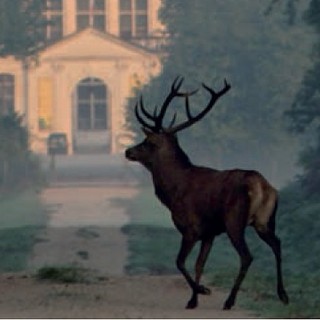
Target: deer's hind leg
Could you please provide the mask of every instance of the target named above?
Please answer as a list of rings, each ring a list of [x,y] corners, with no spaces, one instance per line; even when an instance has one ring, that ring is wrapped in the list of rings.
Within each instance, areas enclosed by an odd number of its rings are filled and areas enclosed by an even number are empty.
[[[274,254],[276,260],[277,278],[277,289],[278,295],[280,299],[284,304],[288,304],[289,303],[289,299],[284,287],[283,282],[282,274],[281,259],[281,243],[280,239],[276,236],[274,231],[274,227],[263,227],[259,226],[261,227],[255,227],[255,229],[260,238],[271,248]]]

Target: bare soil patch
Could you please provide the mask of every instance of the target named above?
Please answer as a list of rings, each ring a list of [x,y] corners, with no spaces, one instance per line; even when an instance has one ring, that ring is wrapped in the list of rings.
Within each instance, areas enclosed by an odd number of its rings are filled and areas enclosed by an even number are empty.
[[[82,284],[56,284],[21,276],[0,276],[2,291],[0,302],[0,317],[13,318],[122,318],[249,318],[250,314],[236,308],[230,311],[221,310],[225,294],[213,289],[212,296],[202,296],[198,309],[192,310],[183,309],[189,296],[189,290],[180,276],[112,276],[96,283]]]

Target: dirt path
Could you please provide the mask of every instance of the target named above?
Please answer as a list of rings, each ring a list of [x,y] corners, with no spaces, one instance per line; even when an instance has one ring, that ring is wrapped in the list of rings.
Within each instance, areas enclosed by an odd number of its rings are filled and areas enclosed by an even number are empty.
[[[191,292],[181,276],[128,276],[124,274],[124,267],[127,256],[127,248],[126,239],[119,228],[130,220],[126,212],[111,200],[116,199],[127,199],[133,196],[137,190],[132,188],[116,187],[86,187],[51,188],[44,191],[42,195],[43,200],[51,211],[48,229],[41,236],[41,241],[35,247],[29,265],[31,271],[26,274],[0,275],[1,290],[0,301],[0,318],[7,318],[248,318],[253,316],[249,313],[237,308],[231,311],[221,311],[226,294],[212,287],[212,296],[201,296],[199,308],[195,310],[185,310],[184,307]],[[36,269],[45,265],[58,265],[72,263],[86,268],[95,269],[94,274],[102,274],[106,276],[102,279],[96,278],[85,284],[61,284],[38,280],[31,276]]]
[[[125,236],[119,229],[130,220],[123,207],[118,206],[112,201],[116,199],[127,199],[134,196],[138,190],[132,187],[114,186],[91,186],[89,187],[66,187],[48,188],[40,195],[50,211],[50,218],[47,229],[40,236],[40,242],[35,246],[34,251],[29,263],[30,270],[36,270],[43,266],[68,265],[72,264],[95,270],[104,275],[120,275],[124,273],[124,267],[127,256],[127,245]]]
[[[249,318],[250,314],[236,308],[230,311],[220,310],[226,295],[213,289],[212,295],[201,297],[198,309],[192,310],[184,309],[185,302],[189,297],[189,291],[185,283],[180,276],[113,276],[103,281],[89,284],[76,284],[70,285],[41,282],[31,278],[20,277],[16,275],[12,277],[0,277],[2,293],[0,299],[0,318],[7,318],[137,318],[194,318]]]

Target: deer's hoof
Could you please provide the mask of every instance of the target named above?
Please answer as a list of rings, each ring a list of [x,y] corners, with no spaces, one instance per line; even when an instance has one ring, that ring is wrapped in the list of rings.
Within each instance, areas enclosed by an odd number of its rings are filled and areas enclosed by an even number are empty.
[[[202,285],[200,285],[198,289],[198,293],[204,295],[209,295],[211,294],[211,290],[208,288]]]
[[[196,308],[198,304],[197,299],[193,299],[193,298],[187,303],[186,308],[187,309],[194,309]]]
[[[287,305],[289,303],[289,299],[285,291],[282,291],[278,293],[280,299],[283,303]]]
[[[234,304],[234,301],[232,301],[228,299],[225,303],[223,309],[224,310],[230,310]]]
[[[229,304],[224,304],[223,310],[230,310],[232,306],[228,305]]]

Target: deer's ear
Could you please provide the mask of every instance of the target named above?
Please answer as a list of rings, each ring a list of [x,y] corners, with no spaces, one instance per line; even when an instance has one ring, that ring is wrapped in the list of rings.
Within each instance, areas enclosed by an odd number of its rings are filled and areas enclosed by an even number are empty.
[[[144,127],[141,128],[143,132],[147,137],[151,135],[152,133],[152,131]]]

